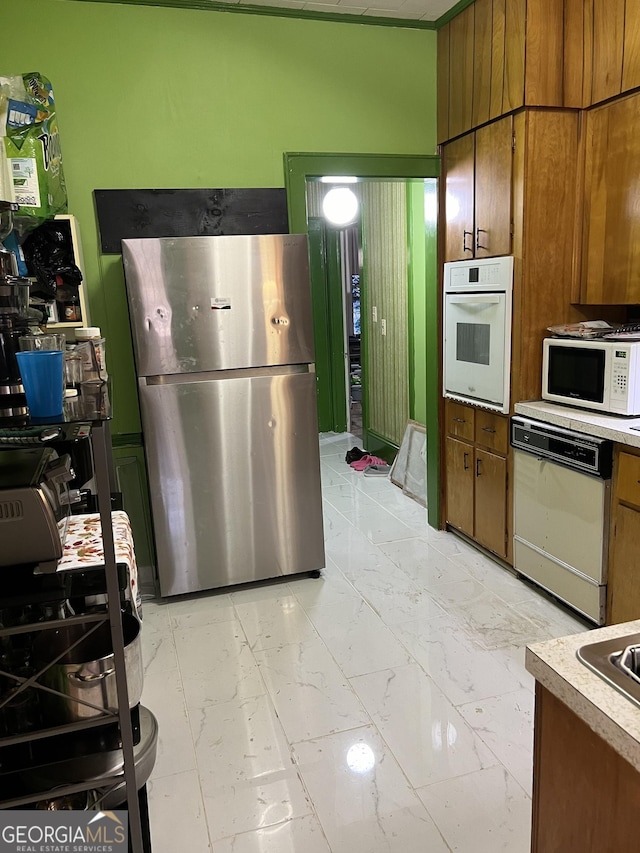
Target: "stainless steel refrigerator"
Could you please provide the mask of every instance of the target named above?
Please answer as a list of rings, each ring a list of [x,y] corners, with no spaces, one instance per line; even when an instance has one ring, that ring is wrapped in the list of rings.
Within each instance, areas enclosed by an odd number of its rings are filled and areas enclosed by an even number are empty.
[[[161,596],[167,596],[317,570],[324,567],[324,553],[311,303],[306,235],[256,235],[123,240],[123,254],[149,479]]]

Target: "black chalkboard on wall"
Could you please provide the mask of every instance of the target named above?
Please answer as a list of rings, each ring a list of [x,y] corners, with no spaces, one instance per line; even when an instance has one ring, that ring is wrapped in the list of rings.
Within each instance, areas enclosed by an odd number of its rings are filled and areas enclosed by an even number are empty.
[[[289,233],[285,188],[223,188],[219,189],[162,189],[94,190],[102,254],[121,254],[121,239],[131,238],[267,234]]]

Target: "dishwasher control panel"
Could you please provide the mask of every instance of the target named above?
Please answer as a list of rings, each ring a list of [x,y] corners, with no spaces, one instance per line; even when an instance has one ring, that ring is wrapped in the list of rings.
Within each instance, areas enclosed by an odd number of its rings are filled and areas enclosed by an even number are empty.
[[[515,448],[607,480],[611,477],[613,444],[610,440],[584,434],[520,416],[513,416],[511,420],[511,445]]]

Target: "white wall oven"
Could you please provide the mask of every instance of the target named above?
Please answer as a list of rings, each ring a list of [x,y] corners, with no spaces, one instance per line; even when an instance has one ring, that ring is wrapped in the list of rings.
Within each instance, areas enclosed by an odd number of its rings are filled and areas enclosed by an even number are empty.
[[[505,413],[509,411],[513,268],[513,256],[500,257],[444,263],[443,396]]]

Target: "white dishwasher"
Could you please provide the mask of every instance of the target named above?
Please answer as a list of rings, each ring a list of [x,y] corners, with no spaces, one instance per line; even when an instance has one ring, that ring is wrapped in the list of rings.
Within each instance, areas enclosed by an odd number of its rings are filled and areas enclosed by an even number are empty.
[[[511,443],[514,449],[514,569],[548,591],[597,624],[602,625],[605,620],[609,526],[609,500],[612,454],[612,442],[516,415],[511,420]]]

